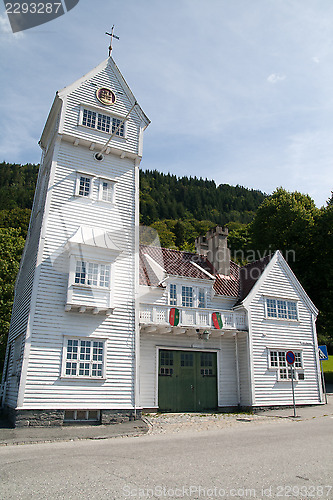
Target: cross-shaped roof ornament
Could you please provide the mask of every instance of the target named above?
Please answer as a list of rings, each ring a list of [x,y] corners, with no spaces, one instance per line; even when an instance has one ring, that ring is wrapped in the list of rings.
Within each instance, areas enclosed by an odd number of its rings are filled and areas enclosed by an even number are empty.
[[[115,39],[119,40],[119,37],[115,35],[114,34],[114,26],[113,24],[111,31],[111,33],[106,32],[105,34],[109,36],[110,36],[110,40],[109,53],[109,57],[111,56],[112,48],[112,42],[114,37]]]

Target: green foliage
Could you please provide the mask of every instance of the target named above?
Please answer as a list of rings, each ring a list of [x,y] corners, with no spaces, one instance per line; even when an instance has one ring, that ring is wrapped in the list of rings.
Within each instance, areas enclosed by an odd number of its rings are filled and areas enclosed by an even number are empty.
[[[4,209],[25,208],[31,209],[33,201],[34,194],[38,173],[39,165],[29,164],[24,165],[12,164],[4,162],[0,164],[0,210]]]
[[[14,289],[16,277],[19,267],[21,255],[23,250],[25,241],[21,234],[20,229],[12,228],[0,228],[0,364],[2,365],[4,359],[7,337],[10,321],[11,312],[13,303]]]
[[[257,256],[261,257],[264,253],[271,253],[279,248],[285,255],[289,264],[304,287],[306,291],[319,310],[317,326],[319,341],[328,345],[333,350],[333,278],[332,259],[333,237],[333,204],[329,201],[327,207],[318,210],[311,198],[307,195],[296,192],[291,193],[279,188],[261,204],[254,219],[249,226],[249,232],[253,247],[257,252]]]
[[[232,220],[243,223],[249,223],[253,218],[256,210],[265,198],[265,194],[257,190],[251,190],[238,185],[234,187],[226,184],[216,185],[214,181],[188,177],[179,178],[174,175],[161,173],[155,170],[151,171],[140,172],[140,202],[141,224],[150,225],[158,220],[185,220],[192,219],[200,221],[205,220],[212,221],[213,225],[224,225]],[[180,247],[186,242],[181,243],[182,238],[179,234]],[[176,230],[181,231],[180,227]]]
[[[31,210],[27,208],[15,208],[11,210],[0,210],[0,228],[8,228],[12,227],[20,230],[20,236],[26,238],[30,220]]]

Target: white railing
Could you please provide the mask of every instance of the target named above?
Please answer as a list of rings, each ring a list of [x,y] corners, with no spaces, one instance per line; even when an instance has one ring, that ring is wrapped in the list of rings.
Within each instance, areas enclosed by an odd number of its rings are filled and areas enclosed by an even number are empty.
[[[247,330],[246,319],[245,313],[231,311],[196,308],[183,307],[177,306],[180,314],[179,325],[177,325],[182,327],[209,328],[213,327],[212,316],[212,312],[220,312],[223,325],[223,330]],[[169,314],[171,306],[163,305],[140,304],[140,323],[143,325],[169,324]]]

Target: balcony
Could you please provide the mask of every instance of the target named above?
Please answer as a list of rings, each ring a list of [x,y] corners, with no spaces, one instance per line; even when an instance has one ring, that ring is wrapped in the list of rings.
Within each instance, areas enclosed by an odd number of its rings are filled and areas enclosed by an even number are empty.
[[[212,313],[216,311],[212,309],[181,307],[177,306],[180,316],[178,327],[173,327],[193,330],[200,329],[209,329],[218,332],[213,325],[212,318]],[[172,327],[169,323],[169,314],[171,306],[167,305],[160,305],[140,304],[140,326],[149,332],[149,327],[158,327],[158,329]],[[230,310],[219,310],[223,325],[222,331],[235,331],[239,330],[246,331],[247,329],[246,317],[245,313],[237,312]]]

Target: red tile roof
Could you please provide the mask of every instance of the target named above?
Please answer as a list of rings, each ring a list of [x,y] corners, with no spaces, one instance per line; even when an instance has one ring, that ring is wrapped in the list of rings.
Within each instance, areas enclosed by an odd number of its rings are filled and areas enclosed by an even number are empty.
[[[206,271],[216,279],[213,286],[216,295],[228,296],[238,298],[238,303],[247,296],[271,259],[271,255],[242,267],[230,260],[230,275],[226,276],[217,274],[215,269],[206,257],[194,253],[145,245],[140,245],[140,284],[151,286],[158,286],[161,281],[154,270],[147,255],[155,261],[169,275],[208,280],[213,278],[203,271]]]

